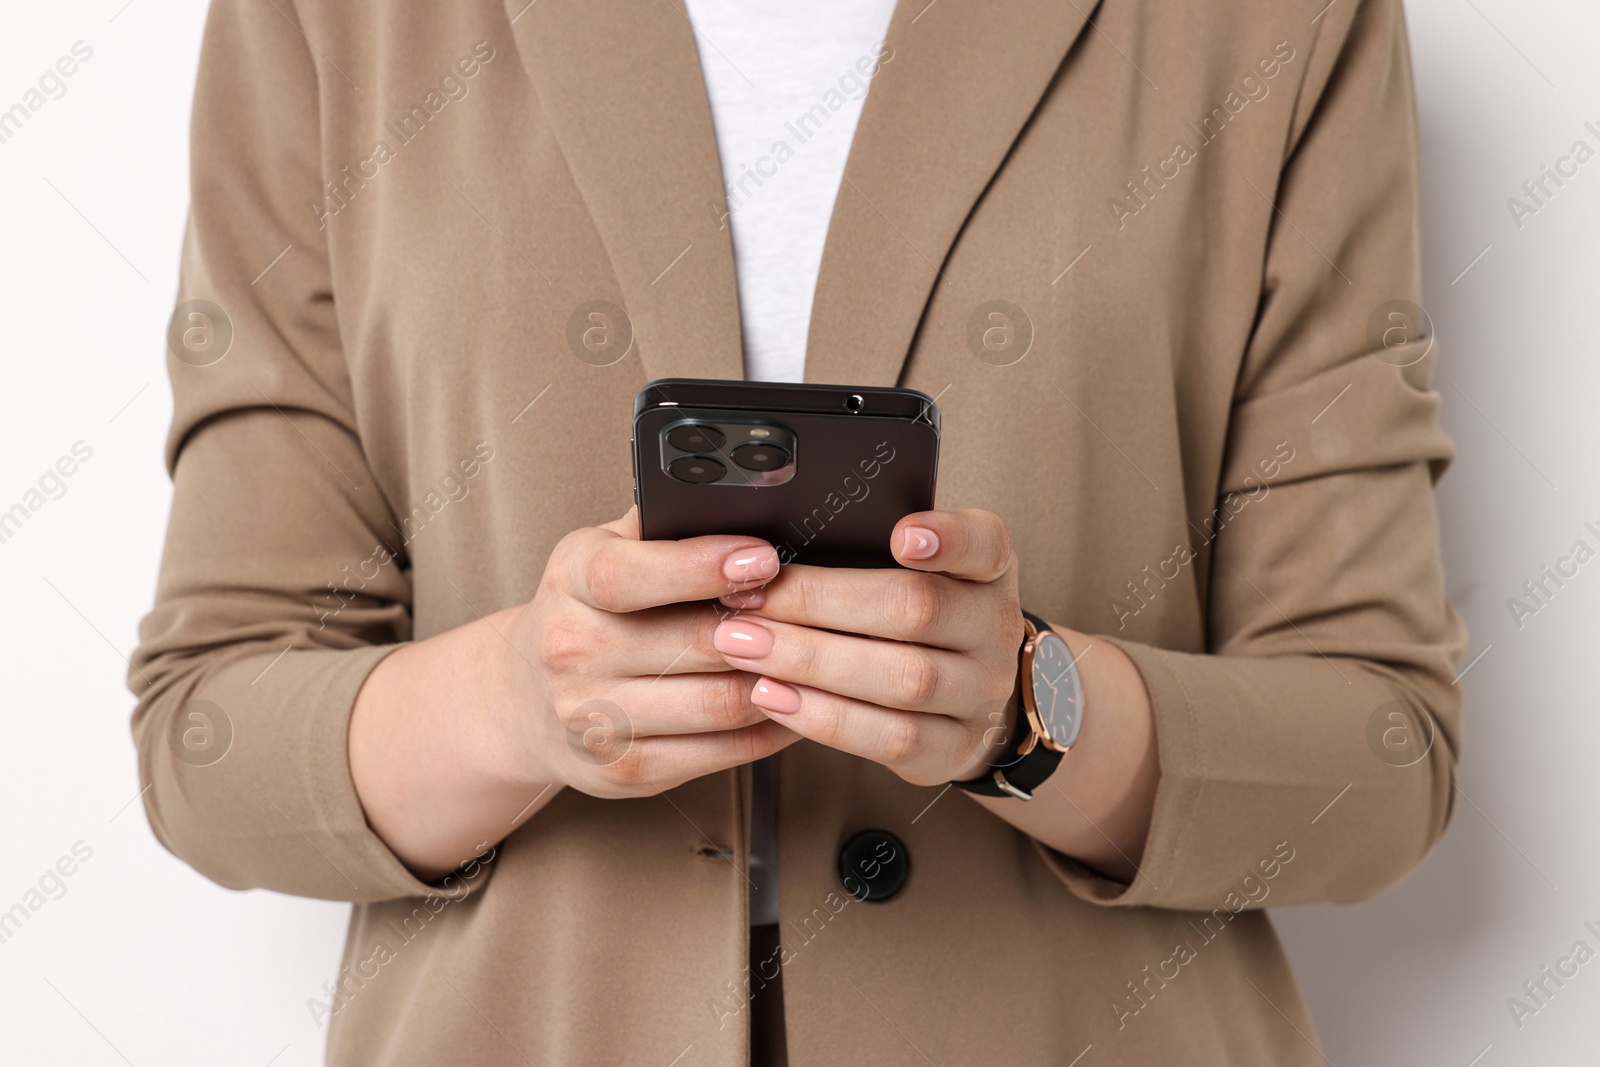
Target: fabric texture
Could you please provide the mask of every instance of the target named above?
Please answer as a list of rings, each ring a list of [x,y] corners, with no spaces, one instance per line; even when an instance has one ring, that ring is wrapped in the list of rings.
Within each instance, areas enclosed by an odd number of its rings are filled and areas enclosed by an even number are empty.
[[[1013,531],[1024,604],[1054,623],[1116,639],[1138,665],[1153,697],[1161,777],[1141,876],[1121,886],[1034,842],[959,793],[911,786],[881,767],[803,741],[781,754],[777,799],[788,1058],[792,1064],[1070,1063],[1092,1044],[1092,1061],[1315,1065],[1314,1030],[1263,905],[1362,899],[1401,879],[1436,843],[1450,815],[1461,719],[1455,672],[1466,638],[1443,596],[1431,486],[1452,456],[1427,381],[1436,353],[1398,359],[1372,331],[1394,301],[1419,304],[1416,132],[1400,0],[941,3],[896,7],[825,241],[804,361],[807,381],[907,385],[937,396],[944,416],[938,504],[995,510]],[[572,529],[617,518],[631,503],[629,432],[634,393],[658,376],[741,377],[741,326],[722,175],[692,27],[673,4],[213,0],[193,116],[192,204],[178,298],[230,327],[225,356],[173,353],[172,519],[158,589],[130,674],[146,812],[163,844],[218,884],[354,902],[338,996],[325,1007],[331,1065],[745,1063],[748,1056],[748,767],[633,801],[566,792],[443,886],[419,883],[366,825],[344,753],[349,710],[365,675],[391,649],[531,598],[553,544]],[[839,844],[868,827],[891,831],[908,849],[911,879],[889,902],[853,902],[836,880]],[[198,700],[232,727],[222,758],[200,761],[175,741]],[[1405,766],[1372,737],[1397,715],[1427,741]]]
[[[739,290],[746,378],[757,381],[802,381],[812,300],[830,218],[863,102],[876,75],[894,0],[821,0],[803,5],[771,0],[686,0],[685,7],[693,23],[717,141]]]

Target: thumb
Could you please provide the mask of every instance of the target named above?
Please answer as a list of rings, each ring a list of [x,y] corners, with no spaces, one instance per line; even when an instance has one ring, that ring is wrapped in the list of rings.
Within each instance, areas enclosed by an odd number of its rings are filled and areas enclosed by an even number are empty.
[[[629,539],[638,540],[642,538],[641,529],[638,516],[638,507],[634,504],[621,518],[602,524],[600,528]]]

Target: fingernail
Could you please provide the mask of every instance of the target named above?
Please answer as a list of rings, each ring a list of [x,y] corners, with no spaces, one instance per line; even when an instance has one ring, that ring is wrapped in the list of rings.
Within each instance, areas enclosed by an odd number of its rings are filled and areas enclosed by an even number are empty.
[[[797,712],[800,706],[800,693],[791,686],[763,677],[756,683],[751,698],[753,703],[766,710],[786,714]]]
[[[772,650],[774,640],[771,631],[742,619],[726,620],[718,626],[714,634],[713,644],[717,650],[725,654],[745,658],[761,658]]]
[[[916,526],[908,526],[903,529],[901,556],[908,559],[923,560],[931,558],[938,553],[940,546],[938,535],[930,529]]]
[[[723,567],[723,571],[728,580],[737,583],[769,579],[777,575],[779,568],[779,559],[776,550],[770,546],[763,545],[758,547],[740,550],[725,560]]]
[[[738,610],[756,610],[764,605],[766,597],[765,589],[760,588],[748,590],[727,594],[719,599],[725,606]]]

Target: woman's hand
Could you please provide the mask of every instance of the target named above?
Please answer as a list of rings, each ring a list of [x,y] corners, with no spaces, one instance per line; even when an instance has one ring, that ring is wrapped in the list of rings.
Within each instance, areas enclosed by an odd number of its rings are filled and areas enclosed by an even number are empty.
[[[912,784],[931,785],[977,777],[988,766],[1017,716],[1015,689],[1023,625],[1017,590],[1018,565],[1004,521],[987,511],[923,512],[904,517],[891,534],[891,550],[906,569],[852,570],[792,565],[766,587],[723,598],[743,613],[717,626],[714,641],[728,665],[759,676],[751,695],[755,704],[796,734],[884,765]],[[1112,643],[1056,626],[1075,656],[1084,693],[1085,720],[1076,745],[1032,800],[972,798],[1022,831],[1120,880],[1134,878],[1147,834],[1159,775],[1153,715],[1147,690],[1132,660]]]
[[[842,569],[792,565],[763,590],[726,596],[723,603],[745,610],[717,627],[713,641],[728,665],[761,676],[751,693],[753,702],[797,734],[885,765],[911,783],[928,785],[978,776],[1003,740],[1014,703],[1023,622],[1017,592],[1017,563],[1005,523],[991,512],[923,512],[903,518],[891,536],[891,550],[906,569]]]
[[[799,738],[761,713],[749,700],[753,678],[730,666],[713,646],[712,637],[727,610],[718,610],[716,599],[769,582],[779,571],[779,557],[771,545],[751,537],[715,536],[676,541],[640,541],[636,510],[620,520],[570,534],[555,547],[534,600],[516,611],[503,644],[501,700],[490,728],[511,756],[513,767],[526,767],[529,777],[604,797],[650,796],[694,778],[771,755]]]
[[[776,551],[758,538],[732,536],[641,542],[635,513],[614,522],[570,534],[554,548],[533,601],[401,648],[377,664],[360,691],[350,721],[348,747],[352,778],[370,825],[411,869],[425,879],[437,878],[513,831],[567,786],[602,797],[644,796],[772,754],[799,738],[755,708],[748,697],[755,678],[731,667],[712,645],[712,635],[725,612],[715,598],[763,584],[779,571]]]

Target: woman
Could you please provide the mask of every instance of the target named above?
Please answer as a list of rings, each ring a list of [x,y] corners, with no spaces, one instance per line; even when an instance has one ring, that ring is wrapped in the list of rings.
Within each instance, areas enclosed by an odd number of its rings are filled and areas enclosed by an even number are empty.
[[[882,1062],[1320,1063],[1310,1020],[1262,905],[1363,898],[1409,872],[1444,831],[1451,805],[1463,633],[1442,594],[1431,484],[1452,455],[1426,388],[1433,342],[1411,330],[1418,293],[1415,132],[1400,3],[940,2],[786,24],[797,55],[827,34],[854,59],[755,157],[725,62],[753,88],[784,76],[759,60],[777,20],[731,42],[717,4],[545,3],[215,3],[205,37],[194,123],[193,205],[174,342],[173,515],[160,587],[132,673],[147,812],[162,842],[217,883],[355,902],[343,971],[309,1006],[336,1064]],[[903,518],[890,542],[903,568],[875,572],[786,567],[752,537],[641,543],[630,504],[630,402],[649,378],[762,375],[910,387],[938,396],[945,420],[938,511]],[[1017,708],[1024,608],[1067,642],[1084,698],[1079,741],[1041,783],[982,797],[995,753],[1030,730]],[[821,221],[779,191],[789,174],[829,207]],[[855,122],[849,160],[820,142]]]

